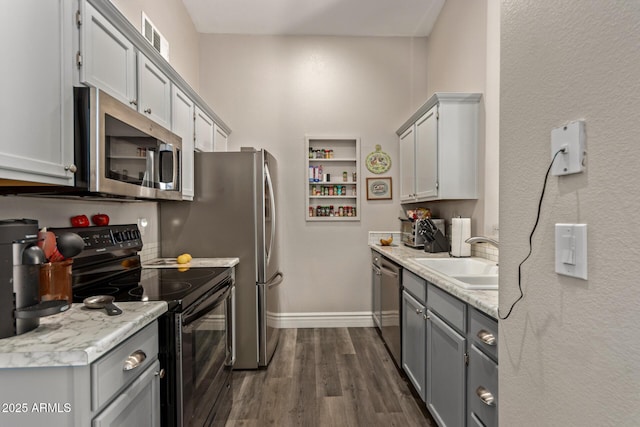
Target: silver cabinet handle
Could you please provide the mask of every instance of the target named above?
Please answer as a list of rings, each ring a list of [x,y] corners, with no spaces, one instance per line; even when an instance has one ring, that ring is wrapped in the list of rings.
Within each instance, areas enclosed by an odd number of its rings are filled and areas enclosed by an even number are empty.
[[[149,108],[148,108],[144,110],[145,113],[150,114],[152,113],[152,110]]]
[[[132,370],[140,366],[142,362],[146,359],[146,354],[141,350],[137,350],[127,357],[122,370],[127,371]]]
[[[416,308],[416,314],[420,315],[421,314],[423,313],[423,310],[418,308]]]
[[[137,100],[133,99],[134,100],[130,100],[130,104],[136,106],[137,106]]]
[[[476,390],[476,394],[482,402],[488,406],[496,406],[495,399],[492,393],[488,390],[482,386],[479,386]]]
[[[491,333],[485,330],[480,330],[477,334],[477,336],[481,341],[490,346],[495,346],[496,344],[496,340],[495,336]]]
[[[164,368],[161,368],[160,370],[154,373],[154,375],[160,377],[158,378],[163,379],[165,376],[166,372]]]
[[[64,167],[65,171],[68,171],[72,173],[76,173],[77,171],[77,166],[74,164],[72,164]]]

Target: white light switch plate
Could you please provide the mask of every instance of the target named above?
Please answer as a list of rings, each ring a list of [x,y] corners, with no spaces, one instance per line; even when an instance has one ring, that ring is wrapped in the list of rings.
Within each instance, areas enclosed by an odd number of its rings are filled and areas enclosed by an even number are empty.
[[[551,131],[551,153],[552,159],[560,149],[566,148],[566,153],[562,153],[558,154],[553,164],[551,173],[555,176],[579,173],[584,171],[585,140],[585,121],[574,121],[563,126],[556,128]]]
[[[555,273],[587,280],[587,224],[555,224]]]

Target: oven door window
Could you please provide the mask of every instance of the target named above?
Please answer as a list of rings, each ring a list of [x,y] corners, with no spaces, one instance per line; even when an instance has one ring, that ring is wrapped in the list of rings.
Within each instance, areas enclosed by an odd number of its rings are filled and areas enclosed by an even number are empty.
[[[209,415],[213,404],[225,382],[225,363],[228,351],[227,346],[228,339],[227,314],[228,307],[227,300],[231,296],[227,287],[224,292],[211,297],[201,304],[203,308],[200,314],[196,312],[183,318],[182,335],[182,351],[183,413],[184,425],[203,425]]]

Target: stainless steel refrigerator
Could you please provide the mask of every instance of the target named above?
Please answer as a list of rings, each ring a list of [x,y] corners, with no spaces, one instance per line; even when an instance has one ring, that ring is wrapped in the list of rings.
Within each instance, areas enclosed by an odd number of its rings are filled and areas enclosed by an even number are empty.
[[[161,257],[173,257],[186,252],[195,257],[238,257],[240,261],[236,268],[236,354],[235,369],[253,369],[268,365],[278,343],[279,331],[275,326],[280,309],[279,294],[283,275],[279,267],[279,252],[277,211],[277,160],[265,150],[245,149],[239,152],[196,153],[194,162],[195,182],[195,195],[192,202],[160,202],[160,239]]]

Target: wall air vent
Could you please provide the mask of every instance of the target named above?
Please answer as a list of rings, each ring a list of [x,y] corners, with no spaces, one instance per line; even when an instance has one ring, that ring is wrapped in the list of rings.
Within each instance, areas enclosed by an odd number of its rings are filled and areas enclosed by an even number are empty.
[[[143,36],[168,62],[169,60],[169,44],[165,37],[159,32],[156,26],[152,23],[144,12],[142,12],[142,23],[141,27]]]

